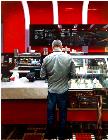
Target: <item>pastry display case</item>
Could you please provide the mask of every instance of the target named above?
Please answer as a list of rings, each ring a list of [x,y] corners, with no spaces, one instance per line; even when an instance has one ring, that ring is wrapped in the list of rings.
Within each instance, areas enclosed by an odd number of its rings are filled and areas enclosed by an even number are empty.
[[[75,65],[76,71],[76,76],[75,78],[70,80],[69,85],[70,85],[70,89],[85,89],[102,88],[108,88],[108,56],[106,55],[76,55],[74,56],[73,54],[72,58]]]
[[[97,96],[100,95],[98,96],[102,95],[102,104],[103,108],[108,108],[108,71],[108,56],[106,55],[73,55],[72,58],[75,64],[76,70],[76,77],[75,77],[69,81],[69,93],[71,93],[69,98],[71,98],[68,100],[71,100],[71,107],[84,108],[95,108],[97,107],[97,103],[98,99]]]

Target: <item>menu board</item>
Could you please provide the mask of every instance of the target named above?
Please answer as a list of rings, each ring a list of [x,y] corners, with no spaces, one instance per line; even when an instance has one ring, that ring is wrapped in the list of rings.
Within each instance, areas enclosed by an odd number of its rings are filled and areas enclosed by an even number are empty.
[[[30,38],[29,42],[30,46],[51,46],[53,40],[58,39],[60,39],[62,42],[63,46],[94,46],[92,45],[99,46],[106,46],[107,41],[101,41],[104,40],[107,38],[108,38],[108,32],[106,31],[101,30],[102,27],[104,27],[104,25],[94,25],[94,29],[91,29],[91,24],[85,25],[78,24],[77,26],[73,24],[67,25],[64,24],[60,25],[54,24],[56,25],[46,24],[40,25],[32,24],[31,23],[29,32],[30,36],[29,38]]]
[[[74,45],[75,46],[80,44],[82,43],[78,41],[80,41],[79,39],[79,35],[77,33],[79,32],[73,31],[72,32],[73,25],[69,26],[71,27],[68,26],[68,27],[64,25],[63,27],[63,24],[61,29],[59,24],[59,26],[57,25],[30,25],[30,41],[29,41],[31,46],[51,46],[53,40],[58,39],[60,39],[62,42],[63,46],[70,46]]]

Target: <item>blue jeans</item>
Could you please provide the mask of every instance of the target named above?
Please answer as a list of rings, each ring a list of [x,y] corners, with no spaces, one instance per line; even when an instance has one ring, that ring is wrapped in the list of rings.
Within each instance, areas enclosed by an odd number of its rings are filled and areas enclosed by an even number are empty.
[[[58,106],[59,110],[59,114],[60,126],[59,126],[61,130],[65,128],[66,123],[67,119],[67,103],[68,95],[68,91],[65,92],[61,94],[53,93],[48,92],[48,127],[50,127],[50,128],[54,126],[55,119],[55,115],[56,105]]]

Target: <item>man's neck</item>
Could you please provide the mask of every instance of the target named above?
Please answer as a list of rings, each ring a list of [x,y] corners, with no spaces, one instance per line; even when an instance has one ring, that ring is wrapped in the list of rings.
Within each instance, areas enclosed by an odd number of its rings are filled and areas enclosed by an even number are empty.
[[[56,46],[53,50],[53,52],[62,52],[61,48],[57,47]]]

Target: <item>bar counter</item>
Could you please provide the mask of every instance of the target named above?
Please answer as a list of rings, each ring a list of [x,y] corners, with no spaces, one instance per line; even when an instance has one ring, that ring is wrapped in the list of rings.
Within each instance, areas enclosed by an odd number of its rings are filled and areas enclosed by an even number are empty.
[[[44,80],[37,80],[33,82],[30,82],[24,77],[19,79],[15,79],[15,81],[5,82],[1,82],[1,113],[2,111],[1,118],[1,123],[4,124],[46,124],[47,122],[47,101],[48,87],[48,83]],[[100,117],[97,117],[99,113],[98,112],[97,107],[95,108],[91,108],[88,106],[89,108],[82,108],[80,104],[76,101],[74,94],[77,96],[84,96],[85,98],[85,95],[90,96],[94,93],[93,89],[71,89],[70,87],[69,92],[70,94],[69,98],[70,108],[69,106],[67,120],[71,122],[76,121],[82,121],[86,122],[91,121],[97,122],[99,118]],[[106,109],[103,110],[102,120],[104,121],[108,121],[108,110]],[[99,90],[102,94],[103,94],[103,91]],[[103,96],[99,96],[99,98],[101,97]],[[99,111],[102,112],[102,110]],[[92,113],[92,117],[91,115]]]
[[[1,99],[47,99],[48,89],[48,83],[44,80],[37,80],[33,82],[29,82],[27,78],[23,77],[24,78],[16,79],[15,81],[5,82],[1,82]],[[92,91],[92,89],[71,89],[70,87],[69,91],[86,91],[84,90]]]
[[[14,80],[16,81],[5,82],[1,82],[1,99],[47,99],[48,89],[48,83],[44,80],[37,80],[33,82],[29,82],[29,80],[25,77],[21,77],[23,78],[18,78]],[[70,84],[69,92],[73,91],[71,92],[73,93],[75,91],[79,91],[77,92],[83,91],[87,91],[91,92],[93,91],[93,87],[89,86],[90,87],[85,87],[85,85],[84,84],[80,84],[80,87],[77,86],[72,83],[73,84]],[[82,88],[84,89],[81,89]]]

